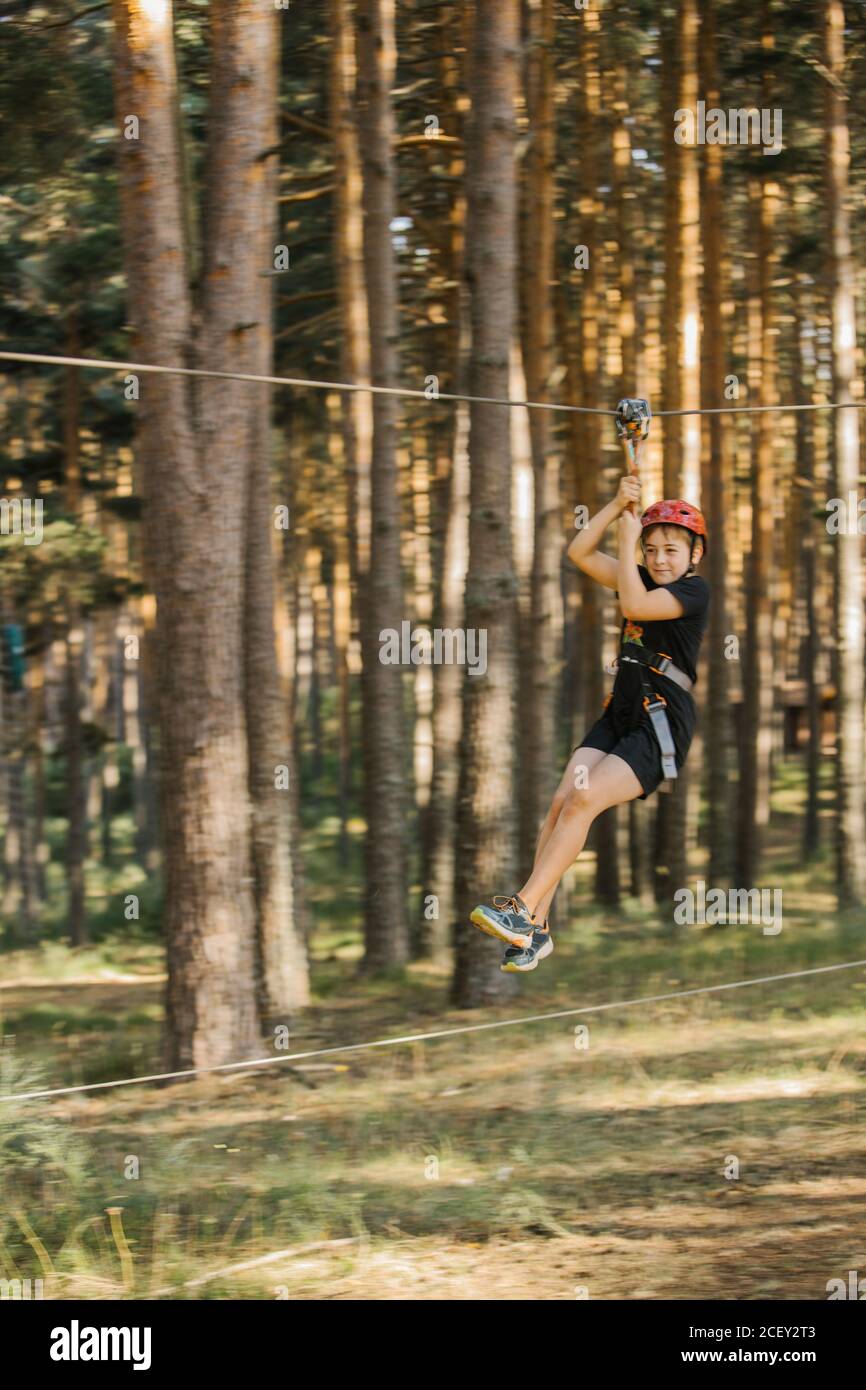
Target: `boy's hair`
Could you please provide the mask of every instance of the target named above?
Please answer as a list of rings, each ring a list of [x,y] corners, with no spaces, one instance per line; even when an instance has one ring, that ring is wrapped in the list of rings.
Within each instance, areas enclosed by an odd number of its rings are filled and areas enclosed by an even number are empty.
[[[686,574],[693,572],[695,563],[693,559],[695,544],[701,542],[702,556],[705,548],[702,537],[691,531],[686,527],[677,523],[667,522],[655,522],[646,527],[640,538],[642,551],[646,560],[646,551],[645,544],[647,536],[656,529],[661,529],[668,540],[667,531],[672,530],[678,533],[684,533],[690,542],[689,567]]]

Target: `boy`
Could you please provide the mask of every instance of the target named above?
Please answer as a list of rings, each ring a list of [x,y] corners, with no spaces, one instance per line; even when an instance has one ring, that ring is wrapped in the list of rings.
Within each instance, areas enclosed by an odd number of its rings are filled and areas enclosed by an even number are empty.
[[[554,949],[546,914],[562,875],[583,849],[591,822],[607,808],[650,795],[666,777],[675,777],[685,760],[695,729],[696,709],[692,693],[700,644],[708,622],[709,586],[694,570],[707,548],[706,524],[700,510],[681,500],[656,502],[639,520],[630,507],[640,502],[640,483],[635,476],[622,477],[616,496],[575,537],[567,551],[569,559],[598,582],[617,591],[623,618],[620,656],[613,692],[607,697],[602,715],[573,752],[539,835],[532,873],[518,893],[475,908],[469,919],[482,930],[510,944],[500,967],[503,971],[531,971]],[[595,548],[609,525],[618,518],[618,560]],[[646,565],[637,564],[634,551],[640,538]],[[586,769],[578,786],[577,769]]]

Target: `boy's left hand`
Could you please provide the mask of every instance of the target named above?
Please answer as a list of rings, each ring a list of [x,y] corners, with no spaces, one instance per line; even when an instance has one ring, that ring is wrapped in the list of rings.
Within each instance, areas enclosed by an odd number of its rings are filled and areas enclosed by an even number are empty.
[[[625,539],[633,544],[636,544],[642,532],[643,528],[639,518],[634,515],[629,509],[622,511],[619,520],[620,533]]]

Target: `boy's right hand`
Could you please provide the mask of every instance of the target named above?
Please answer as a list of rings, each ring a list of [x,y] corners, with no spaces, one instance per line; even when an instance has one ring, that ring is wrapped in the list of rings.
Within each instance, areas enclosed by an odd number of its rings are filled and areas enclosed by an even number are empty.
[[[621,478],[615,500],[618,513],[622,513],[634,503],[636,508],[640,505],[641,495],[641,486],[639,478],[630,474]]]

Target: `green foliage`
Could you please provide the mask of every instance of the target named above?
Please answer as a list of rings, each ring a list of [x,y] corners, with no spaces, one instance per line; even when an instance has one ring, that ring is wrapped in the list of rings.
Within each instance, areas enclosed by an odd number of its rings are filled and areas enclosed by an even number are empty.
[[[71,598],[85,608],[94,604],[100,591],[100,581],[105,579],[103,567],[107,541],[96,529],[77,524],[60,513],[44,521],[42,541],[37,544],[25,544],[22,535],[0,535],[0,555],[6,591],[14,604],[26,609],[37,608],[45,620],[61,621],[65,605]]]
[[[48,1087],[53,1084],[48,1070],[17,1054],[16,1049],[7,1045],[0,1049],[0,1122],[0,1210],[6,1211],[22,1204],[26,1196],[47,1197],[52,1184],[62,1183],[77,1186],[84,1180],[87,1166],[87,1147],[82,1138],[68,1124],[58,1119],[50,1104],[42,1100],[10,1102],[5,1097]]]

